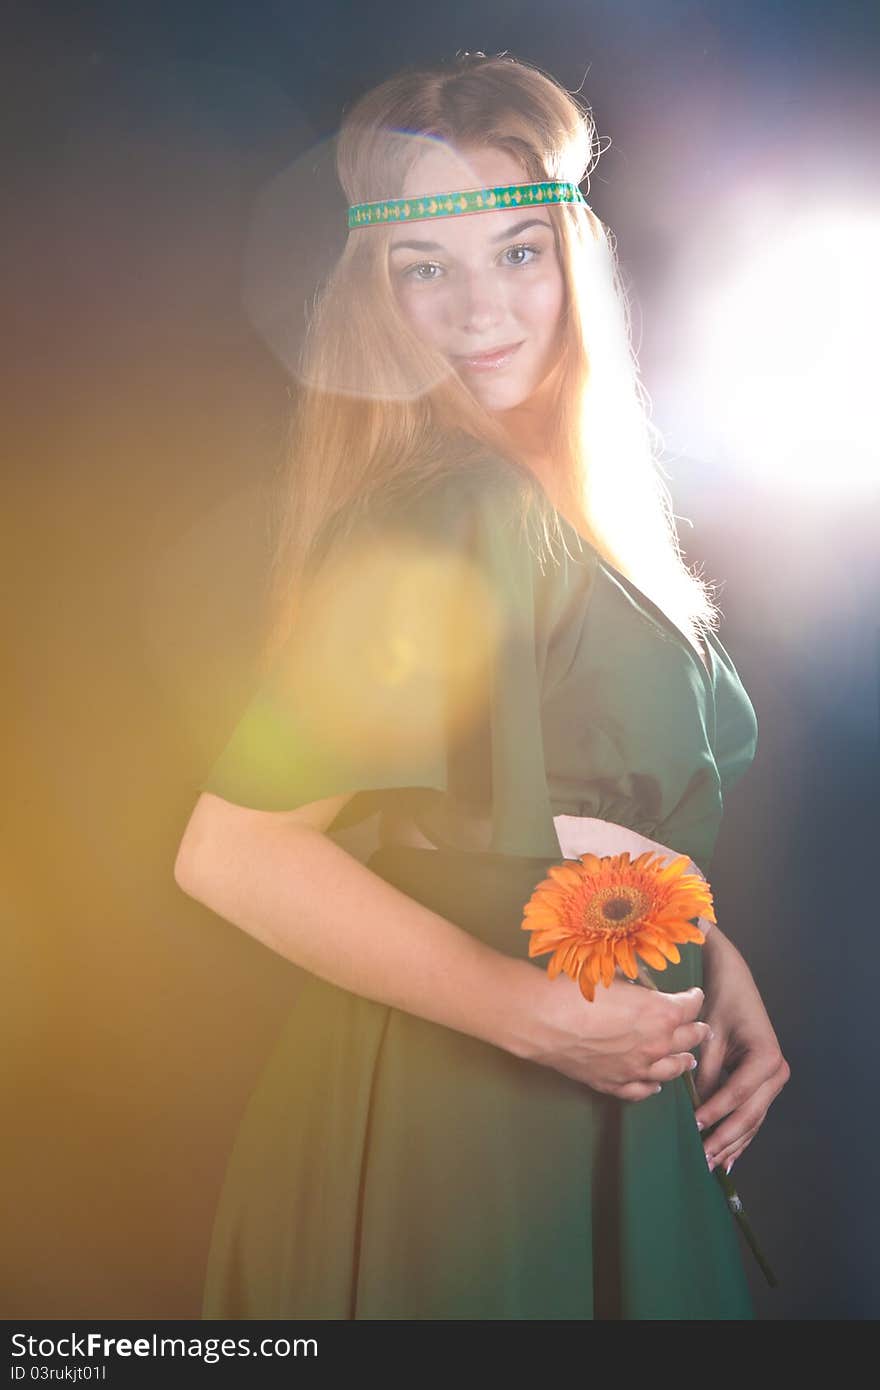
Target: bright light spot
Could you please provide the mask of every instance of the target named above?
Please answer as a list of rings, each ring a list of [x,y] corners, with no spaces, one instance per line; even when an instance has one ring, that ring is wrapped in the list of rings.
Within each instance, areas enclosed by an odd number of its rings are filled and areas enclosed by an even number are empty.
[[[397,757],[402,750],[424,759],[438,754],[438,730],[458,735],[486,720],[491,694],[492,663],[501,642],[504,617],[483,573],[456,549],[429,543],[425,538],[389,527],[377,539],[348,540],[345,556],[336,556],[311,585],[297,620],[297,634],[284,665],[278,707],[285,718],[295,709],[297,725],[326,750],[361,758],[365,748],[374,756]]]
[[[766,219],[756,244],[752,225],[749,249],[738,248],[742,263],[705,294],[691,293],[694,314],[685,328],[689,366],[686,385],[687,409],[699,434],[715,441],[739,468],[754,470],[770,482],[782,480],[796,492],[855,490],[876,485],[880,477],[880,451],[876,422],[878,321],[880,317],[880,215],[838,213],[805,217],[768,240]]]

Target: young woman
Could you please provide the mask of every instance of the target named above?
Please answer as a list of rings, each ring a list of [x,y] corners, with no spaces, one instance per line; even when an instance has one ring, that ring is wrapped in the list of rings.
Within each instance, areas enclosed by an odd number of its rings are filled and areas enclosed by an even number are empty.
[[[529,958],[522,908],[550,865],[585,851],[684,854],[705,874],[720,824],[723,790],[746,770],[756,751],[755,713],[722,644],[706,586],[685,567],[652,449],[609,235],[579,193],[596,151],[590,116],[551,78],[512,58],[466,55],[445,66],[402,73],[364,96],[345,119],[336,156],[351,226],[345,250],[317,305],[306,348],[276,578],[277,609],[262,683],[206,781],[180,846],[175,875],[184,890],[309,973],[249,1103],[228,1166],[211,1246],[202,1314],[207,1318],[753,1318],[738,1235],[707,1156],[728,1167],[748,1146],[790,1073],[751,974],[738,950],[716,925],[701,948],[689,942],[650,991],[619,975],[588,1004],[574,981]],[[381,845],[364,863],[331,834],[375,815]],[[701,1137],[682,1077],[700,1048]]]

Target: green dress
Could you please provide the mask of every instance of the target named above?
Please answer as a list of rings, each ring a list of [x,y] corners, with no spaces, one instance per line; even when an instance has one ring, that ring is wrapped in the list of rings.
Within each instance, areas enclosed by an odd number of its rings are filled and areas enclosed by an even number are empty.
[[[751,763],[756,749],[756,716],[730,657],[713,634],[708,672],[674,624],[559,518],[566,545],[546,554],[539,519],[553,514],[541,489],[504,461],[485,454],[447,471],[422,490],[387,495],[329,530],[295,634],[249,704],[203,787],[238,804],[278,811],[354,790],[331,834],[388,805],[404,807],[440,849],[381,848],[368,862],[374,871],[502,952],[528,960],[521,908],[560,851],[552,817],[561,813],[614,820],[690,857],[707,874],[722,815],[723,792]],[[745,1250],[717,1180],[708,1172],[685,1083],[679,1077],[646,1101],[623,1102],[467,1035],[359,997],[309,974],[249,1100],[226,1169],[209,1254],[201,1316],[211,1319],[747,1319],[755,1316],[744,1271]],[[702,983],[701,948],[690,943],[656,981],[667,992]],[[536,505],[523,525],[521,503],[531,489]]]

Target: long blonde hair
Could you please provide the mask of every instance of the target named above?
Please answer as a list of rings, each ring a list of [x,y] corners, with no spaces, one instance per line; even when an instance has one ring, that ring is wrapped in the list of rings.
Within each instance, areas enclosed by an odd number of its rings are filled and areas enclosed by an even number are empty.
[[[488,449],[531,478],[531,468],[514,441],[432,348],[419,339],[398,308],[388,268],[389,225],[351,231],[342,255],[316,298],[300,362],[303,382],[358,382],[357,390],[301,387],[292,414],[272,573],[272,622],[265,658],[269,662],[289,634],[300,581],[320,528],[337,514],[354,517],[376,491],[420,486]],[[707,582],[688,568],[682,556],[671,501],[658,458],[660,440],[652,424],[631,341],[629,305],[621,283],[613,235],[593,212],[581,205],[548,205],[566,290],[561,357],[554,376],[553,437],[547,441],[553,471],[541,491],[591,545],[693,638],[720,624]],[[563,180],[583,185],[599,158],[599,142],[590,111],[539,69],[508,55],[479,54],[458,54],[453,61],[401,72],[363,95],[344,118],[337,144],[337,174],[349,204],[399,196],[409,168],[419,153],[419,133],[462,149],[482,144],[512,153],[522,165],[524,181]],[[553,550],[546,523],[554,508],[541,507],[541,527]]]

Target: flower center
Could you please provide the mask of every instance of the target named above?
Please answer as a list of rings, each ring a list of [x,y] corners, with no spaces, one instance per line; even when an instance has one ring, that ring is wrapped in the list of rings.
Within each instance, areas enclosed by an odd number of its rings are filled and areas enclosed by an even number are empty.
[[[614,921],[620,921],[629,915],[632,905],[629,899],[621,897],[616,897],[606,901],[602,907],[602,913],[608,919]]]
[[[645,914],[650,911],[652,903],[651,896],[637,887],[618,883],[604,887],[591,896],[586,905],[584,916],[584,924],[587,930],[601,934],[627,932],[641,925]]]

